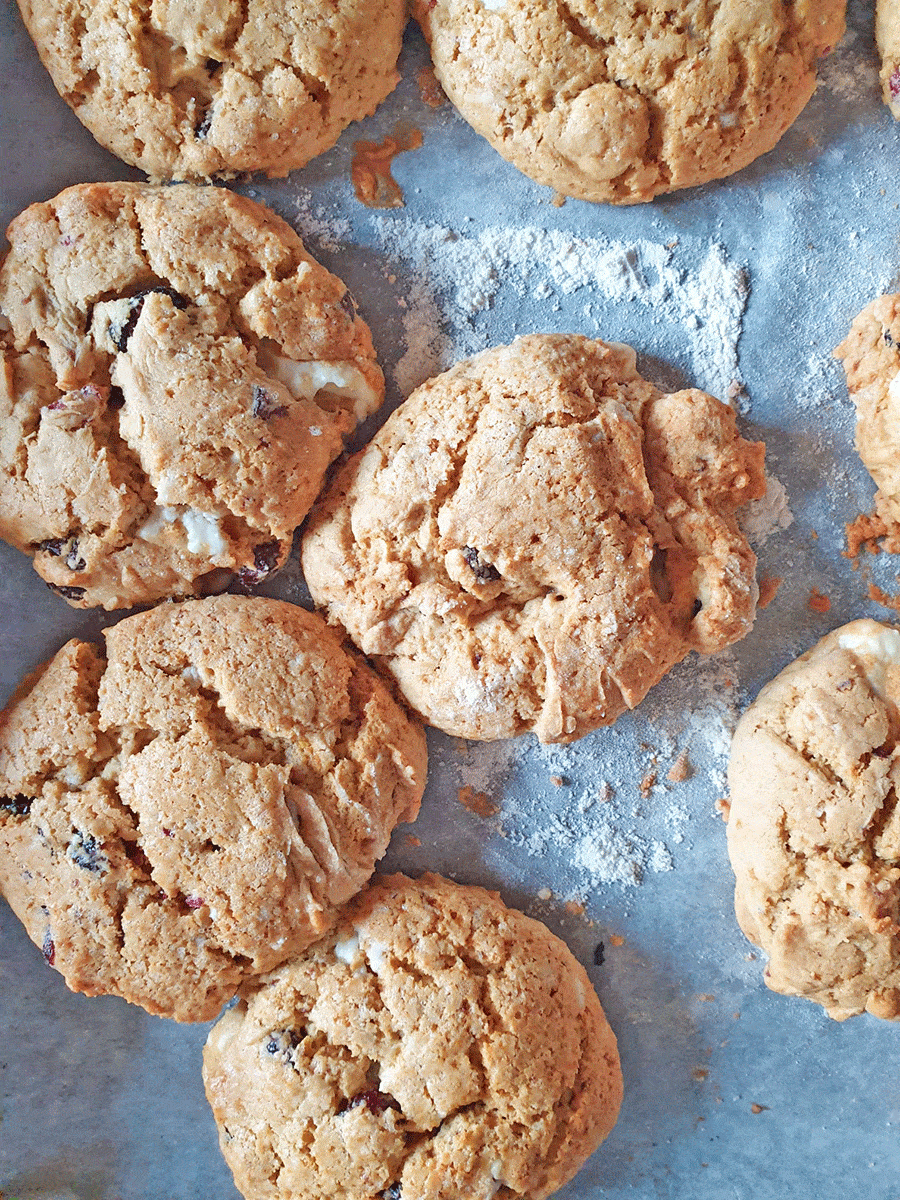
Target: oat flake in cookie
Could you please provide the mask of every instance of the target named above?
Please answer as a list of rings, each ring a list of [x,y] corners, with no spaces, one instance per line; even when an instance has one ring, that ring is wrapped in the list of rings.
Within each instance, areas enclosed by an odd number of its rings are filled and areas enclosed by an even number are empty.
[[[575,0],[542,4],[526,0],[413,0],[412,9],[430,44],[436,76],[463,117],[505,157],[528,176],[563,193],[588,200],[631,203],[733,174],[773,147],[815,91],[816,61],[839,41],[844,31],[845,0],[708,0]]]
[[[900,1019],[900,808],[897,803],[900,755],[900,629],[870,620],[857,620],[832,632],[767,685],[738,723],[729,766],[730,800],[727,843],[736,878],[735,906],[743,932],[770,956],[764,980],[775,991],[814,1000],[838,1021],[865,1011],[886,1019]]]
[[[893,531],[900,523],[900,294],[882,296],[868,305],[854,320],[847,338],[836,348],[835,355],[843,362],[849,393],[856,406],[856,446],[862,460],[879,489],[875,501],[877,513]]]
[[[538,335],[487,351],[422,385],[390,418],[369,446],[345,465],[311,515],[303,546],[303,566],[312,595],[380,668],[393,674],[407,700],[431,723],[458,737],[496,740],[533,730],[545,742],[570,741],[614,720],[692,650],[711,653],[745,636],[753,623],[756,601],[755,558],[735,521],[735,508],[764,493],[763,447],[740,438],[730,408],[696,389],[666,395],[637,375],[633,350],[577,336]]]
[[[263,980],[259,990],[225,1014],[210,1033],[204,1053],[204,1079],[219,1129],[222,1151],[246,1200],[489,1200],[541,1200],[569,1180],[614,1127],[622,1097],[622,1081],[615,1039],[585,971],[559,939],[540,923],[504,906],[495,894],[427,874],[416,882],[399,875],[379,879],[348,906],[333,934]]]
[[[220,188],[96,184],[70,188],[51,201],[30,207],[9,226],[10,250],[0,271],[0,536],[34,557],[35,568],[53,589],[75,606],[125,607],[213,589],[230,572],[251,585],[279,567],[289,553],[293,531],[303,519],[348,431],[381,404],[384,384],[368,331],[342,282],[311,259],[293,229],[263,207]]]
[[[313,614],[283,602],[229,596],[159,606],[106,630],[106,650],[74,640],[24,683],[0,718],[0,888],[38,947],[76,992],[119,995],[154,1013],[186,1021],[210,1020],[243,982],[294,956],[331,928],[338,907],[365,884],[397,823],[415,818],[424,784],[426,755],[423,732],[394,701],[381,680]]]
[[[281,177],[335,144],[346,125],[373,112],[399,81],[396,66],[406,14],[404,0],[195,0],[19,0],[24,21],[60,95],[102,145],[155,179],[199,179],[258,171]]]

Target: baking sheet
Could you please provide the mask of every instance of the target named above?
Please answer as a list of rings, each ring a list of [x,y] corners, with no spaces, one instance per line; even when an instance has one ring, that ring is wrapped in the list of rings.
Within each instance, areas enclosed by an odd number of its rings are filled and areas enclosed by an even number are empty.
[[[723,824],[716,812],[733,719],[763,683],[828,630],[855,617],[888,615],[865,596],[870,577],[896,593],[900,562],[883,554],[855,572],[843,554],[843,524],[870,507],[873,487],[852,450],[852,410],[831,351],[862,304],[898,284],[898,130],[879,98],[871,3],[850,3],[850,33],[822,71],[819,92],[776,150],[729,180],[631,209],[564,203],[505,164],[450,109],[424,103],[418,77],[428,58],[420,36],[410,28],[401,62],[403,81],[374,117],[348,130],[336,148],[284,181],[236,184],[292,221],[316,256],[348,282],[369,322],[389,381],[387,411],[410,385],[457,357],[528,331],[577,331],[632,343],[647,376],[668,387],[691,383],[734,397],[747,435],[766,439],[772,496],[750,517],[762,573],[784,581],[745,642],[713,660],[690,659],[670,675],[635,713],[569,748],[541,748],[531,739],[481,746],[430,733],[431,774],[419,822],[398,830],[381,869],[437,870],[459,880],[499,888],[507,901],[546,921],[585,963],[619,1039],[626,1089],[621,1120],[562,1197],[843,1200],[848,1186],[859,1200],[899,1200],[898,1028],[866,1016],[836,1025],[812,1004],[773,995],[761,983],[762,962],[734,924]],[[168,1023],[114,998],[87,999],[69,993],[0,901],[0,1192],[5,1199],[237,1200],[202,1092],[199,1063],[206,1028]],[[99,148],[52,89],[10,0],[3,0],[0,22],[0,206],[3,225],[23,207],[81,181],[140,177]],[[92,636],[118,616],[75,612],[47,590],[21,555],[0,543],[0,700],[70,635]],[[404,120],[423,131],[424,145],[394,161],[406,208],[375,213],[357,202],[349,178],[355,140],[382,141]],[[302,603],[306,597],[295,560],[265,591]],[[666,779],[682,751],[693,772],[684,783]]]

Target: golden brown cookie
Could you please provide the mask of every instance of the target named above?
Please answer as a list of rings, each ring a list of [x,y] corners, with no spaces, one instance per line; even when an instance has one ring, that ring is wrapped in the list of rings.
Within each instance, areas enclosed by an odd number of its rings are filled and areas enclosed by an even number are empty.
[[[854,321],[847,337],[835,350],[835,356],[843,362],[849,393],[856,406],[856,446],[862,460],[879,489],[875,501],[877,512],[889,526],[895,526],[900,520],[900,294],[882,296],[868,305]]]
[[[885,102],[896,119],[900,119],[900,6],[896,0],[876,0],[876,38],[881,58],[881,80]]]
[[[407,13],[403,0],[329,0],[209,0],[191,5],[184,0],[94,0],[89,4],[68,0],[19,0],[25,23],[60,95],[102,145],[155,179],[200,179],[258,171],[281,177],[332,146],[349,123],[371,113],[399,81],[396,65]]]
[[[32,938],[71,988],[91,995],[114,994],[180,1021],[210,1020],[243,982],[292,957],[329,929],[340,906],[366,882],[397,823],[415,818],[424,784],[426,755],[423,733],[391,697],[383,682],[313,614],[280,601],[228,596],[159,606],[106,630],[106,649],[73,640],[24,684],[0,718],[0,888]]]
[[[768,683],[737,725],[729,767],[730,799],[728,847],[736,878],[735,906],[743,932],[770,956],[764,980],[774,991],[813,999],[838,1021],[866,1011],[883,1018],[900,1019],[900,808],[897,803],[900,757],[900,630],[871,620],[857,620],[832,632]]]
[[[204,1053],[205,1088],[220,1129],[220,1147],[246,1200],[366,1200],[424,1198],[431,1200],[541,1200],[568,1181],[613,1128],[621,1104],[622,1081],[615,1039],[584,969],[544,925],[504,906],[496,894],[428,875],[415,882],[398,874],[378,880],[347,907],[332,935],[263,980],[258,991],[226,1013],[210,1033]]]
[[[801,111],[814,91],[817,59],[839,42],[844,30],[845,0],[709,0],[705,4],[690,0],[648,4],[643,0],[582,0],[536,4],[529,0],[413,0],[413,12],[429,41],[437,78],[463,117],[505,157],[528,176],[563,193],[588,200],[633,203],[732,174],[772,148]]]
[[[276,569],[289,553],[293,531],[302,521],[348,431],[383,399],[383,382],[368,333],[343,283],[311,259],[291,227],[263,207],[220,188],[96,184],[70,188],[51,201],[30,207],[9,226],[11,248],[0,271],[0,536],[33,556],[37,572],[74,606],[116,608],[208,590],[231,573],[252,584]]]
[[[406,699],[432,724],[462,738],[497,739],[534,731],[543,742],[568,742],[616,719],[692,649],[709,654],[745,636],[755,618],[755,558],[735,520],[735,508],[764,493],[763,446],[740,439],[731,409],[696,389],[665,395],[638,375],[632,349],[575,336],[540,334],[483,353],[424,384],[393,414],[368,447],[345,465],[311,515],[303,545],[303,565],[312,596],[399,685]]]

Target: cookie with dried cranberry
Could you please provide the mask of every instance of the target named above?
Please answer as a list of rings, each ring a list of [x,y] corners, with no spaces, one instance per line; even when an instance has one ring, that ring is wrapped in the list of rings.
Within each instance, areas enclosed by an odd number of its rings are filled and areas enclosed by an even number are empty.
[[[714,0],[701,4],[680,0],[649,4],[644,0],[570,0],[566,3],[533,3],[529,0],[413,0],[412,9],[430,45],[436,76],[459,112],[496,150],[526,175],[563,193],[587,200],[629,204],[733,174],[773,148],[814,93],[818,59],[838,43],[844,31],[846,0],[752,0]]]
[[[0,272],[0,536],[33,557],[35,568],[54,590],[76,607],[119,608],[208,591],[233,574],[252,584],[279,567],[347,432],[381,403],[384,385],[368,332],[342,282],[310,258],[297,234],[271,211],[224,189],[113,184],[76,186],[18,216],[8,230],[11,247]]]
[[[876,38],[881,58],[881,80],[885,102],[896,119],[900,119],[900,8],[895,0],[878,0],[876,7]]]
[[[290,604],[259,598],[225,596],[156,607],[107,629],[105,648],[73,640],[23,684],[0,718],[0,889],[50,963],[76,992],[119,995],[153,1013],[191,1022],[212,1019],[241,984],[297,954],[331,928],[339,907],[365,884],[397,823],[415,818],[424,784],[426,755],[423,733],[392,698],[384,684],[318,617]]]
[[[246,1200],[377,1200],[386,1196],[458,1200],[496,1196],[500,1200],[542,1200],[569,1180],[609,1133],[618,1115],[623,1090],[616,1041],[584,969],[547,927],[504,905],[496,894],[427,874],[416,881],[397,875],[379,879],[348,905],[330,936],[262,980],[259,989],[226,1013],[209,1034],[203,1057],[206,1091],[219,1127],[221,1149]]]
[[[632,349],[578,336],[539,335],[484,352],[422,385],[388,420],[368,447],[342,467],[311,514],[303,544],[303,567],[313,597],[379,667],[393,675],[408,702],[430,723],[459,737],[489,740],[533,731],[544,742],[568,742],[614,720],[692,650],[710,654],[742,638],[752,626],[756,603],[755,558],[735,519],[737,508],[764,493],[763,446],[740,438],[731,408],[696,389],[666,395],[638,375]]]
[[[69,0],[19,0],[24,21],[60,95],[102,145],[155,179],[200,179],[258,171],[281,177],[335,144],[346,125],[371,113],[398,83],[397,61],[407,15],[404,0],[241,0],[209,0],[191,5],[179,0],[94,0],[88,5]]]

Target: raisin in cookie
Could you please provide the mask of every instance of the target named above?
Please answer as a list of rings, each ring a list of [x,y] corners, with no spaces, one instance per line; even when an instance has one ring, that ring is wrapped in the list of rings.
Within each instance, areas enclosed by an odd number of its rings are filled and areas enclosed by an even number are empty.
[[[406,15],[404,0],[328,0],[218,0],[189,4],[182,0],[19,0],[25,23],[60,95],[102,145],[156,179],[199,179],[257,171],[281,177],[332,146],[349,123],[372,113],[400,79],[396,67]]]
[[[835,355],[843,362],[849,392],[856,406],[856,448],[878,488],[875,503],[877,512],[890,529],[900,524],[900,294],[883,296],[868,305],[854,321],[847,337],[835,350]]]
[[[633,350],[577,336],[535,335],[480,354],[423,385],[393,414],[369,446],[345,465],[311,515],[303,546],[303,565],[312,595],[376,663],[394,676],[407,700],[431,723],[459,737],[494,740],[534,730],[543,742],[570,741],[616,719],[692,649],[709,654],[744,636],[755,618],[755,558],[735,521],[735,508],[764,493],[763,446],[739,438],[731,409],[698,390],[665,395],[637,374]]]
[[[877,0],[876,9],[876,38],[881,57],[881,80],[885,102],[896,119],[900,119],[900,8],[896,0]]]
[[[588,200],[633,203],[732,174],[772,148],[801,111],[815,89],[816,60],[838,42],[844,30],[845,0],[808,0],[796,5],[777,0],[679,0],[649,5],[641,0],[578,0],[540,5],[523,0],[413,0],[413,11],[430,44],[437,77],[463,117],[505,157],[528,176],[563,193]]]
[[[204,1053],[205,1088],[220,1129],[221,1148],[245,1197],[285,1200],[378,1200],[382,1197],[427,1197],[431,1200],[541,1200],[570,1179],[613,1128],[623,1091],[616,1042],[584,969],[544,925],[504,906],[497,895],[428,875],[415,882],[399,875],[380,879],[349,905],[332,935],[263,980],[260,990],[228,1011],[210,1033]]]
[[[70,188],[48,203],[33,205],[10,225],[10,251],[0,271],[0,346],[0,536],[33,556],[37,572],[74,606],[116,608],[205,591],[229,571],[255,583],[282,563],[344,435],[382,402],[383,384],[368,331],[342,282],[311,259],[293,229],[265,208],[222,189],[103,184]]]
[[[770,956],[764,979],[773,991],[812,998],[838,1021],[866,1011],[883,1018],[900,1019],[900,808],[897,803],[900,756],[900,630],[871,620],[858,620],[833,631],[765,687],[737,725],[729,767],[730,797],[728,847],[736,878],[735,902],[738,920],[745,934]]]
[[[340,906],[366,882],[396,823],[415,818],[424,783],[426,753],[422,731],[391,698],[383,682],[314,615],[285,602],[227,596],[167,605],[128,618],[106,631],[106,649],[73,640],[24,684],[0,718],[0,888],[36,943],[74,991],[122,996],[152,1012],[185,1021],[210,1020],[242,982],[292,957],[329,929]]]

